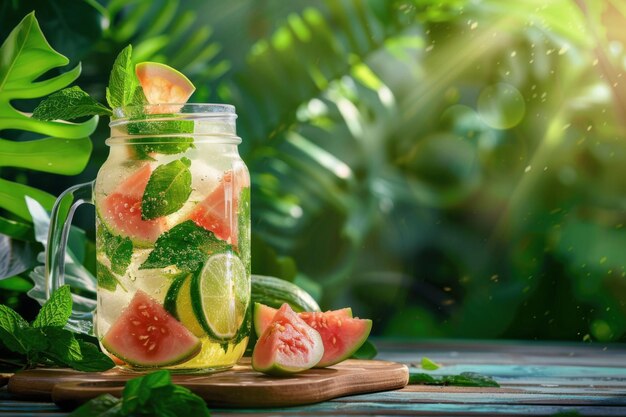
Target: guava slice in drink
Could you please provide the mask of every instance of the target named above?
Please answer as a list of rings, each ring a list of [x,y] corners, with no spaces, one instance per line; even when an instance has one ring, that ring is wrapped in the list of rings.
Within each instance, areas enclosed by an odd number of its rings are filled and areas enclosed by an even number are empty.
[[[254,348],[252,359],[252,367],[257,371],[272,375],[287,375],[304,371],[313,367],[317,364],[324,354],[324,346],[319,332],[309,326],[285,303],[277,312],[272,321],[261,335]]]
[[[278,310],[269,306],[256,302],[254,304],[253,317],[254,329],[258,338],[261,335],[274,318],[274,316]],[[327,317],[337,317],[343,319],[352,318],[352,309],[348,307],[332,311],[328,311],[324,313]],[[300,318],[307,317],[312,313],[297,313]]]
[[[189,217],[195,223],[199,226],[214,233],[216,237],[229,243],[236,247],[238,243],[238,222],[237,215],[241,190],[249,185],[249,181],[244,172],[233,176],[233,171],[230,170],[225,172],[215,188],[209,194],[206,198],[195,206]]]
[[[101,341],[105,349],[128,364],[140,367],[154,367],[172,365],[187,361],[195,356],[201,351],[201,341],[172,316],[155,300],[142,291],[137,291],[130,303],[109,329]]]
[[[152,171],[149,164],[145,164],[126,179],[111,193],[102,200],[99,212],[102,219],[111,233],[128,237],[138,246],[148,246],[155,242],[158,237],[167,227],[167,223],[164,217],[143,221],[141,211],[142,197]]]
[[[161,63],[153,62],[144,62],[136,64],[135,71],[147,100],[150,104],[154,105],[163,104],[162,106],[150,106],[149,113],[174,113],[178,112],[183,104],[186,103],[195,90],[194,86],[188,78],[180,72],[169,66]]]
[[[302,312],[297,315],[307,324],[319,332],[324,345],[324,354],[319,363],[314,366],[319,368],[333,365],[351,357],[367,339],[371,330],[372,322],[366,319],[353,318],[350,307],[337,310],[324,312]],[[255,302],[254,311],[254,321],[256,334],[262,333],[277,311],[272,308]]]

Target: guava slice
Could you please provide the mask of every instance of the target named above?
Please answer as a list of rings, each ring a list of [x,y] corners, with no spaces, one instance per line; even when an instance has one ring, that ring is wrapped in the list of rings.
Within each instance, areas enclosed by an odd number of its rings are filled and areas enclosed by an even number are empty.
[[[167,226],[166,219],[162,217],[150,220],[143,220],[141,213],[142,197],[152,171],[149,164],[145,164],[121,183],[114,191],[103,199],[100,209],[100,214],[108,229],[114,234],[128,237],[138,246],[147,246],[155,242],[158,237]]]
[[[315,367],[326,367],[340,362],[352,356],[367,339],[371,330],[372,322],[366,319],[353,318],[350,307],[337,310],[324,312],[302,312],[297,315],[307,324],[318,331],[324,344],[324,355],[320,361]],[[254,311],[254,321],[256,335],[262,333],[277,311],[272,308],[255,302]]]
[[[278,310],[269,306],[256,302],[255,301],[253,315],[254,329],[258,338],[261,335],[274,318],[274,316]],[[348,318],[352,318],[352,309],[348,307],[341,309],[323,313],[328,317]],[[308,313],[297,313],[300,318],[307,317]]]
[[[179,111],[182,104],[187,102],[189,98],[195,90],[194,86],[188,78],[180,72],[169,66],[161,63],[151,62],[143,62],[136,65],[135,71],[147,100],[151,104],[167,104],[169,105],[155,106],[151,107],[149,113],[175,113]]]
[[[299,314],[304,322],[319,332],[324,344],[324,354],[320,361],[314,367],[321,368],[333,365],[351,357],[366,341],[370,333],[372,325],[372,321],[368,319],[350,318],[344,318],[331,314],[319,312],[304,312]]]
[[[238,222],[237,218],[239,202],[241,190],[245,187],[249,186],[249,180],[244,172],[237,175],[233,175],[233,171],[230,170],[225,172],[217,185],[204,200],[197,204],[191,213],[189,218],[199,226],[214,233],[220,239],[226,241],[236,247],[238,243]]]
[[[172,365],[187,361],[198,354],[201,348],[201,341],[172,316],[155,300],[142,291],[137,291],[130,303],[124,310],[118,319],[114,322],[101,341],[102,344],[107,351],[129,364],[141,367],[152,367]]]
[[[261,335],[254,348],[252,359],[252,366],[255,370],[272,375],[287,375],[304,371],[311,368],[317,364],[324,354],[324,346],[319,332],[309,326],[285,303],[276,313],[273,320]]]

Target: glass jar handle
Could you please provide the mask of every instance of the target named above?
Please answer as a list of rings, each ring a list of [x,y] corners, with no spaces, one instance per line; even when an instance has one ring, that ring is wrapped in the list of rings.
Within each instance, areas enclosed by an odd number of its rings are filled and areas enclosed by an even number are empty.
[[[84,203],[92,204],[94,180],[87,183],[72,186],[59,195],[52,209],[49,227],[45,259],[45,274],[46,280],[45,295],[48,300],[52,293],[65,283],[65,263],[66,251],[72,218],[77,207]],[[75,328],[79,328],[84,333],[91,334],[93,326],[93,312],[81,312],[73,311],[70,320],[70,325]]]

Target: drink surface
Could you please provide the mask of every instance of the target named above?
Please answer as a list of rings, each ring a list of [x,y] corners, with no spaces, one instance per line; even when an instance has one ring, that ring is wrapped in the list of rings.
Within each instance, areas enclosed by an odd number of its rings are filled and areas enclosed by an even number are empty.
[[[112,130],[112,136],[123,138],[112,143],[109,157],[99,172],[95,186],[98,301],[95,330],[103,348],[127,367],[138,369],[161,367],[191,371],[214,370],[231,366],[242,356],[247,344],[250,321],[250,181],[247,169],[237,153],[237,143],[215,130],[211,122],[193,121],[193,134],[173,136],[134,134],[132,123]],[[143,131],[158,135],[145,126],[140,126]]]

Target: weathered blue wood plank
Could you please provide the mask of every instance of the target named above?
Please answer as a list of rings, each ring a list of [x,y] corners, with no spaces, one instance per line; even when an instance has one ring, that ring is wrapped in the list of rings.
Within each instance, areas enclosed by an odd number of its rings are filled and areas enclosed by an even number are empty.
[[[457,364],[455,365],[443,366],[439,370],[427,372],[434,375],[452,375],[464,372],[476,372],[494,377],[523,378],[527,377],[538,378],[562,378],[566,379],[575,378],[591,378],[601,380],[605,379],[620,380],[626,381],[626,368],[610,367],[574,366],[556,366],[516,365],[468,364]],[[425,372],[420,368],[410,367],[410,372]]]
[[[590,416],[626,416],[626,409],[622,407],[605,406],[605,407],[542,405],[459,404],[389,404],[372,402],[368,403],[344,403],[333,401],[309,406],[278,409],[256,410],[233,410],[217,409],[213,410],[212,416],[229,415],[247,415],[259,413],[258,415],[276,416],[287,415],[293,416],[308,415],[312,416],[333,415],[418,415],[489,416],[511,416],[528,415],[551,416],[557,413],[568,412],[577,412],[581,415]]]
[[[626,392],[618,393],[611,395],[575,395],[562,393],[558,394],[525,392],[503,392],[497,389],[491,389],[480,392],[462,392],[443,389],[439,392],[433,391],[422,392],[400,391],[383,392],[356,396],[348,396],[333,400],[334,402],[357,403],[365,402],[394,403],[402,404],[407,403],[447,403],[470,404],[546,404],[616,406],[626,406]]]

